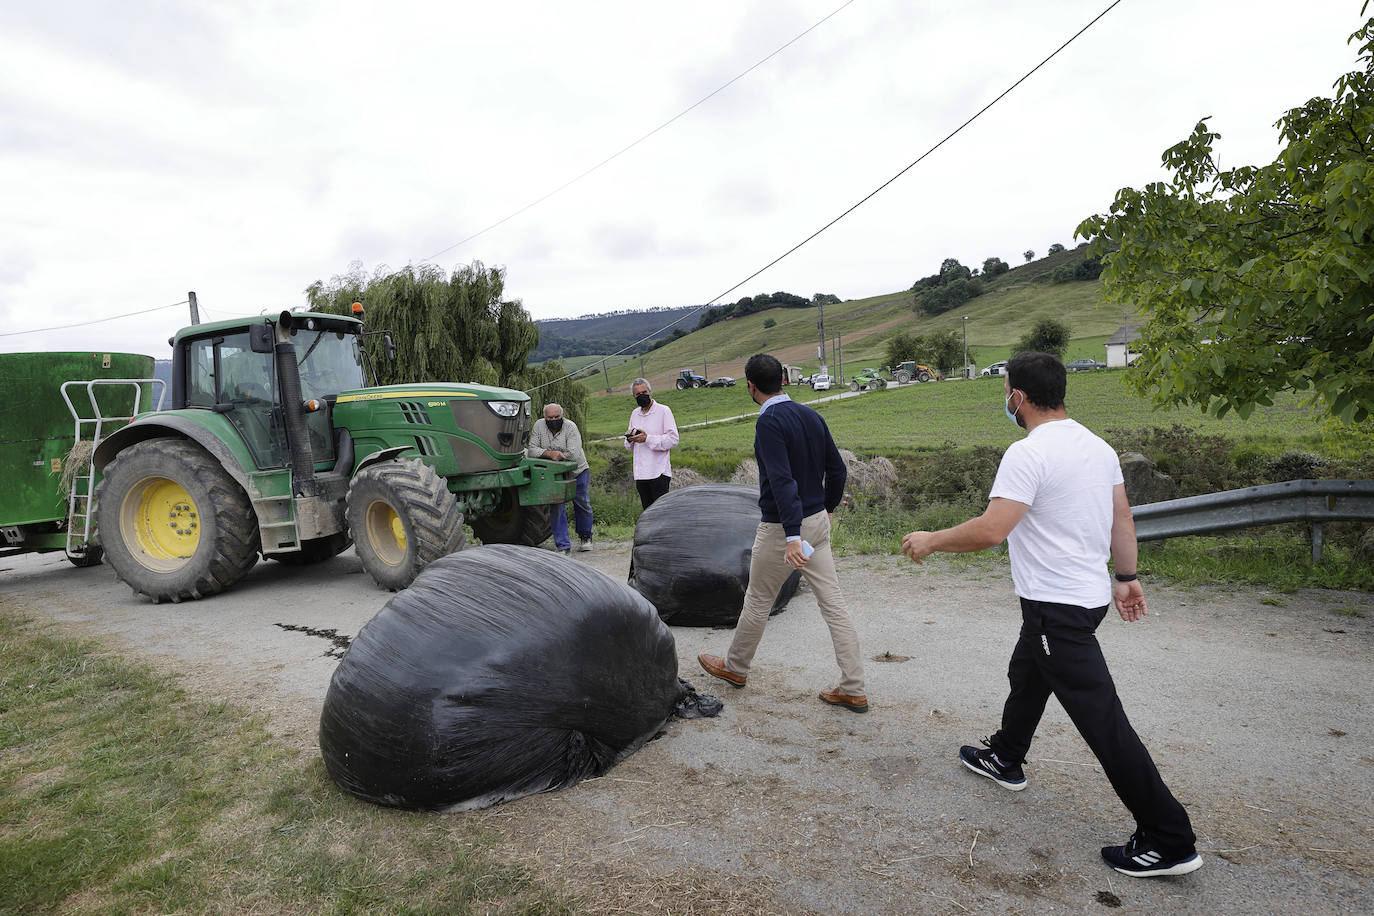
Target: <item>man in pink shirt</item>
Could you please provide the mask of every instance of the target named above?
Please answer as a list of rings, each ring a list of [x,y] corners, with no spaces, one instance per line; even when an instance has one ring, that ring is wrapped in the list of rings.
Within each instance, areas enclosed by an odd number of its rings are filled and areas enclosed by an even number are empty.
[[[647,509],[654,501],[668,492],[671,480],[670,450],[678,443],[679,438],[673,414],[668,407],[652,399],[650,386],[645,378],[636,378],[631,387],[637,406],[631,413],[624,445],[633,453],[633,474],[643,509]]]

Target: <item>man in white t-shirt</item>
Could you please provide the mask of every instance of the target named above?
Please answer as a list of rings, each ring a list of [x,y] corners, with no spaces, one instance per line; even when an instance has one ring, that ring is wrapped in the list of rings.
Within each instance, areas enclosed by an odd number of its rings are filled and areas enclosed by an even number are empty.
[[[1064,405],[1067,372],[1053,355],[1032,352],[1015,355],[1005,366],[1006,415],[1029,433],[1005,451],[983,515],[938,532],[911,532],[902,539],[903,552],[917,563],[934,551],[971,552],[1008,542],[1014,586],[1022,609],[1023,625],[1008,668],[1010,687],[1000,730],[985,741],[987,749],[963,746],[959,757],[967,768],[1015,792],[1027,785],[1022,766],[1049,696],[1055,695],[1099,761],[1116,792],[1137,821],[1137,829],[1126,845],[1102,847],[1101,856],[1117,871],[1138,877],[1186,874],[1202,866],[1188,815],[1163,782],[1149,754],[1128,721],[1094,633],[1113,601],[1123,621],[1139,621],[1148,611],[1137,573],[1136,532],[1117,455],[1107,443],[1068,417]],[[1115,583],[1106,574],[1109,559],[1114,563]]]

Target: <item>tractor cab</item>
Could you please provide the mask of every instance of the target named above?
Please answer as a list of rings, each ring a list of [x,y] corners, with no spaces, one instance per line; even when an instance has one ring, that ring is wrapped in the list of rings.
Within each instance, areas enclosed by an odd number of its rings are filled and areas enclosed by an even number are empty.
[[[272,324],[261,321],[247,325],[241,320],[190,326],[172,340],[174,352],[172,408],[206,408],[224,415],[233,425],[261,469],[286,467],[290,458],[284,410],[286,387],[277,354]],[[305,424],[316,468],[331,468],[336,458],[330,411],[340,392],[366,386],[361,346],[362,324],[354,319],[335,316],[312,315],[299,327],[294,324],[282,332],[293,345],[298,394],[292,399],[314,407],[305,413]]]

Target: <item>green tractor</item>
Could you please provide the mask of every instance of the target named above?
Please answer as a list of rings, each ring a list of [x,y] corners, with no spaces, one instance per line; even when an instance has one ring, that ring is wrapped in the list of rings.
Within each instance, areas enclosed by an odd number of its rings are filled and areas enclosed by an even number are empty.
[[[914,361],[904,361],[888,370],[897,384],[906,384],[914,380],[922,383],[931,381],[939,375],[928,366],[919,364]]]
[[[855,392],[864,390],[883,389],[887,388],[887,381],[881,374],[880,370],[876,368],[865,368],[851,378],[848,386],[850,391]]]
[[[141,415],[97,444],[92,462],[103,474],[96,492],[96,538],[119,578],[155,602],[198,598],[219,592],[244,576],[261,556],[289,564],[320,563],[354,544],[363,566],[379,585],[394,590],[408,587],[423,566],[463,546],[465,520],[483,543],[540,544],[551,532],[549,506],[574,498],[574,463],[526,458],[523,449],[530,422],[530,398],[521,391],[475,384],[435,383],[366,387],[363,324],[358,318],[306,312],[282,312],[279,316],[192,325],[174,335],[171,409]]]

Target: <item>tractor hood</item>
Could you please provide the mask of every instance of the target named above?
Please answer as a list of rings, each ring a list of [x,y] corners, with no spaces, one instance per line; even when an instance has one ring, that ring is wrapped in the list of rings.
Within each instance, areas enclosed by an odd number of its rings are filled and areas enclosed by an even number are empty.
[[[384,448],[407,446],[417,454],[429,458],[440,474],[469,473],[503,469],[521,460],[530,422],[530,397],[514,389],[474,384],[446,383],[420,383],[341,391],[333,408],[334,424],[348,430],[362,455]]]

